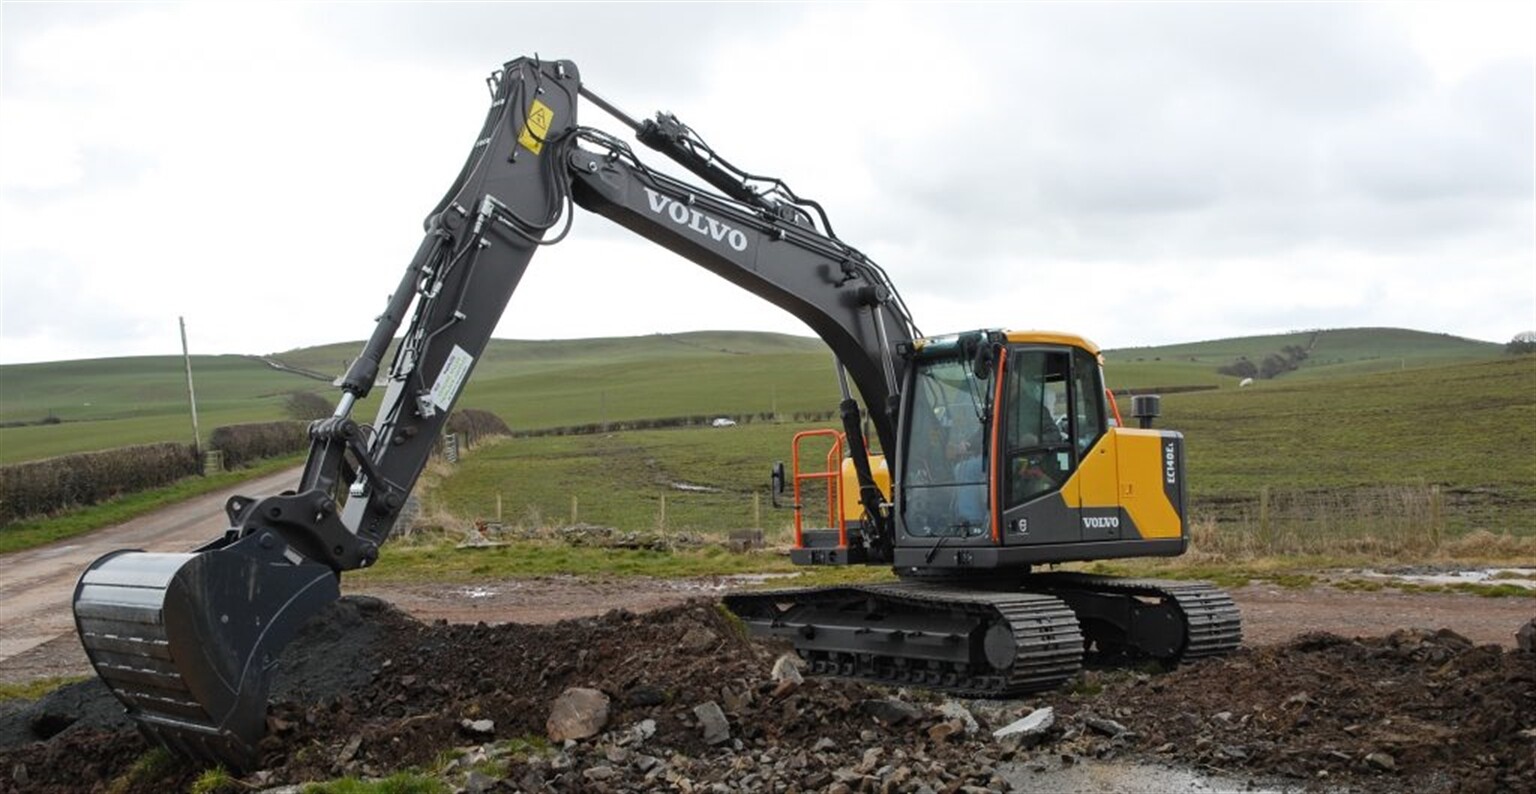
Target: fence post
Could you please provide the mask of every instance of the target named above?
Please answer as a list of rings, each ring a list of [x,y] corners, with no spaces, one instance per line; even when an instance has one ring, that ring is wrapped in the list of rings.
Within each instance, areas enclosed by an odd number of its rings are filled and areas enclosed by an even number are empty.
[[[1266,554],[1272,551],[1272,543],[1269,511],[1270,503],[1269,487],[1267,485],[1261,486],[1260,497],[1259,536],[1262,552]]]

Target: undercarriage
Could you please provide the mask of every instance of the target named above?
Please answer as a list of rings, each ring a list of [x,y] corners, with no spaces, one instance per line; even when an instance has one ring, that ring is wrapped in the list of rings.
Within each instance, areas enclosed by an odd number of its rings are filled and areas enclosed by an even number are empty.
[[[981,588],[958,581],[901,583],[746,593],[727,596],[724,603],[757,635],[786,638],[815,674],[897,684],[910,684],[966,696],[1005,697],[1052,689],[1072,678],[1086,660],[1152,659],[1169,665],[1233,650],[1241,641],[1240,612],[1227,594],[1205,583],[1122,579],[1071,573],[1050,573],[1025,576],[1010,587],[1000,588],[993,579]]]

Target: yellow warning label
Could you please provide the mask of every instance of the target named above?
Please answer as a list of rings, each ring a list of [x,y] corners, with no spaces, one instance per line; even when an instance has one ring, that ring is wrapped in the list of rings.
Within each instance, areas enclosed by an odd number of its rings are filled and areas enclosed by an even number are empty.
[[[530,106],[524,127],[518,138],[518,142],[524,147],[536,154],[540,154],[549,129],[553,121],[553,110],[539,100],[535,99]]]

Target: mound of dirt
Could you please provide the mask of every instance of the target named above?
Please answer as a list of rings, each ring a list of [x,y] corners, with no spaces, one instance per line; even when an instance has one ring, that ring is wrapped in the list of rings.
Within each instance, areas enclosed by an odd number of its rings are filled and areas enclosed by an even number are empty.
[[[1091,671],[1077,687],[1018,701],[962,701],[835,680],[777,684],[769,675],[782,649],[747,640],[734,620],[703,599],[641,616],[621,610],[596,618],[533,626],[421,624],[375,600],[344,599],[313,622],[285,654],[262,750],[264,768],[243,781],[255,788],[418,767],[470,791],[770,790],[997,791],[1015,783],[1014,771],[1083,759],[1142,756],[1257,775],[1342,782],[1376,791],[1536,790],[1536,655],[1469,643],[1453,633],[1400,632],[1385,638],[1352,640],[1320,634],[1194,664],[1165,675]],[[44,741],[10,742],[0,730],[0,785],[44,792],[80,791],[84,780],[129,791],[183,790],[198,770],[183,767],[126,777],[148,746],[131,730],[105,730],[82,710],[77,723]],[[543,738],[552,703],[572,687],[599,690],[609,698],[608,715],[597,736],[552,746]],[[1056,709],[1053,727],[1027,740],[995,740],[990,731],[1046,705]]]
[[[1140,734],[1139,748],[1195,765],[1324,780],[1371,779],[1374,787],[1392,781],[1417,791],[1536,791],[1536,654],[1477,645],[1451,631],[1397,631],[1384,638],[1350,639],[1320,633],[1195,664],[1162,676],[1135,679],[1108,687],[1090,707],[1109,706]]]

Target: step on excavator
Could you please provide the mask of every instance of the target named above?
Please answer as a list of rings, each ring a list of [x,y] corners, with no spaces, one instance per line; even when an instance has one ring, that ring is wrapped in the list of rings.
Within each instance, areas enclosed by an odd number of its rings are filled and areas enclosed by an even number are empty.
[[[298,483],[280,494],[229,499],[224,533],[190,554],[117,551],[94,561],[81,575],[72,600],[77,630],[94,669],[146,736],[182,756],[239,770],[259,766],[268,692],[281,651],[307,619],[338,598],[340,573],[373,565],[528,263],[539,248],[565,238],[578,205],[654,242],[795,315],[834,353],[841,423],[822,469],[775,469],[776,487],[804,496],[825,486],[832,505],[821,527],[797,510],[793,561],[810,566],[885,566],[898,574],[893,584],[740,593],[725,600],[755,633],[786,638],[816,673],[996,697],[1049,689],[1074,676],[1087,653],[1180,661],[1230,650],[1240,642],[1239,614],[1229,597],[1208,585],[1120,579],[1039,569],[1063,562],[1181,554],[1187,547],[1185,453],[1179,433],[1149,428],[1156,400],[1138,399],[1138,428],[1125,427],[1104,381],[1099,349],[1080,335],[988,329],[924,337],[883,268],[837,236],[823,208],[777,180],[738,169],[671,113],[638,122],[588,88],[571,62],[519,57],[490,75],[491,107],[462,170],[424,222],[425,235],[360,353],[343,376],[334,415],[309,425],[310,452]],[[637,139],[705,182],[702,186],[647,166],[621,138],[577,123],[578,106],[590,104],[632,129]],[[385,393],[371,424],[353,418],[357,404],[373,390],[382,368]]]

